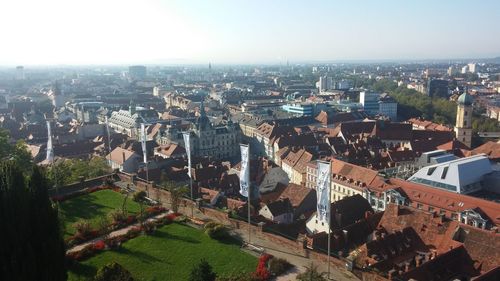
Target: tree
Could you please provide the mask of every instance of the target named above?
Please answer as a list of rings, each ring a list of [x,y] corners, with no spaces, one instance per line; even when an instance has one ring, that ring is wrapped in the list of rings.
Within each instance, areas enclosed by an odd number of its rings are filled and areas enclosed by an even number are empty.
[[[140,215],[139,219],[141,223],[141,225],[143,224],[144,214],[144,204],[146,201],[146,192],[144,191],[136,191],[133,196],[133,200],[138,203],[139,203],[140,207]]]
[[[106,265],[99,269],[96,275],[93,279],[93,281],[132,281],[134,280],[130,272],[122,266],[115,262],[113,262]]]
[[[174,187],[170,189],[171,197],[171,204],[172,210],[174,213],[178,213],[180,203],[182,198],[187,192],[188,191],[186,187]]]
[[[320,273],[318,270],[318,267],[311,263],[311,265],[307,267],[306,266],[306,271],[298,275],[297,275],[296,279],[300,281],[324,281],[328,280],[325,277],[326,274],[323,272]]]
[[[191,272],[188,280],[191,281],[215,281],[216,277],[216,273],[213,270],[209,263],[204,259],[202,259],[198,264],[194,266]]]
[[[10,142],[10,138],[7,130],[0,128],[0,160],[11,160],[15,162],[25,175],[29,176],[32,171],[32,157],[24,140],[20,140],[13,144]]]
[[[60,230],[57,208],[49,200],[48,192],[49,184],[39,167],[33,167],[33,171],[29,178],[24,175],[20,167],[13,161],[2,161],[0,165],[0,230],[0,265],[0,280],[67,280],[65,261],[65,246]]]

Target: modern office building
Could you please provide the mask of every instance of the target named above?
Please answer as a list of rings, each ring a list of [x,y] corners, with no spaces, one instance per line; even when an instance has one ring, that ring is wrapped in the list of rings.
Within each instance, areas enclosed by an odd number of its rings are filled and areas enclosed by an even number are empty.
[[[393,121],[397,120],[397,111],[398,105],[395,99],[386,94],[382,94],[380,97],[379,102],[379,114],[389,117]]]
[[[362,104],[365,112],[371,115],[375,115],[379,113],[379,100],[380,94],[375,92],[362,91],[360,94],[359,102]]]

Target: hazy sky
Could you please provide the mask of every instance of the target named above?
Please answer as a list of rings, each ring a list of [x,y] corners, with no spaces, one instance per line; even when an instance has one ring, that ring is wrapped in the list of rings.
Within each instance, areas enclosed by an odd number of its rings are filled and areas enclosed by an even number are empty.
[[[60,64],[201,63],[279,63],[288,60],[292,62],[338,60],[359,60],[461,58],[487,57],[500,56],[500,1],[460,0],[413,0],[409,1],[397,0],[294,1],[288,0],[230,0],[226,1],[210,0],[202,1],[182,0],[178,1],[116,0],[0,0],[0,64],[9,65]]]

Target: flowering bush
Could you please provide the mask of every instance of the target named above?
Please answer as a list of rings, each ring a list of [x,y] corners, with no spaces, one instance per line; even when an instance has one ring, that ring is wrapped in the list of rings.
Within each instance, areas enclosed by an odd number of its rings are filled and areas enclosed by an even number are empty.
[[[99,240],[93,244],[93,248],[94,250],[98,250],[100,251],[105,249],[106,245],[104,241],[103,240]]]
[[[146,213],[150,215],[155,215],[165,211],[166,209],[163,207],[159,205],[155,205],[157,206],[152,206],[145,209]]]
[[[181,215],[182,214],[176,213],[171,213],[167,215],[166,218],[171,221],[174,221],[177,217]]]
[[[263,254],[259,259],[259,262],[255,272],[254,273],[254,277],[257,279],[262,281],[269,280],[271,276],[271,274],[268,269],[267,266],[268,261],[272,258],[272,255],[267,254]]]

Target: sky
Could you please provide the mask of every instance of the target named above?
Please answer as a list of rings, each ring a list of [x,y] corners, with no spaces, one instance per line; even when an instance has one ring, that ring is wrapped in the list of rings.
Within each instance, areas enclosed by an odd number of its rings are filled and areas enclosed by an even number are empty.
[[[124,64],[188,64],[199,63],[226,64],[255,64],[259,63],[276,64],[290,62],[311,62],[373,60],[407,60],[500,57],[500,1],[496,0],[351,0],[347,1],[325,0],[226,0],[187,0],[171,1],[163,0],[0,0],[0,65],[61,65]]]

